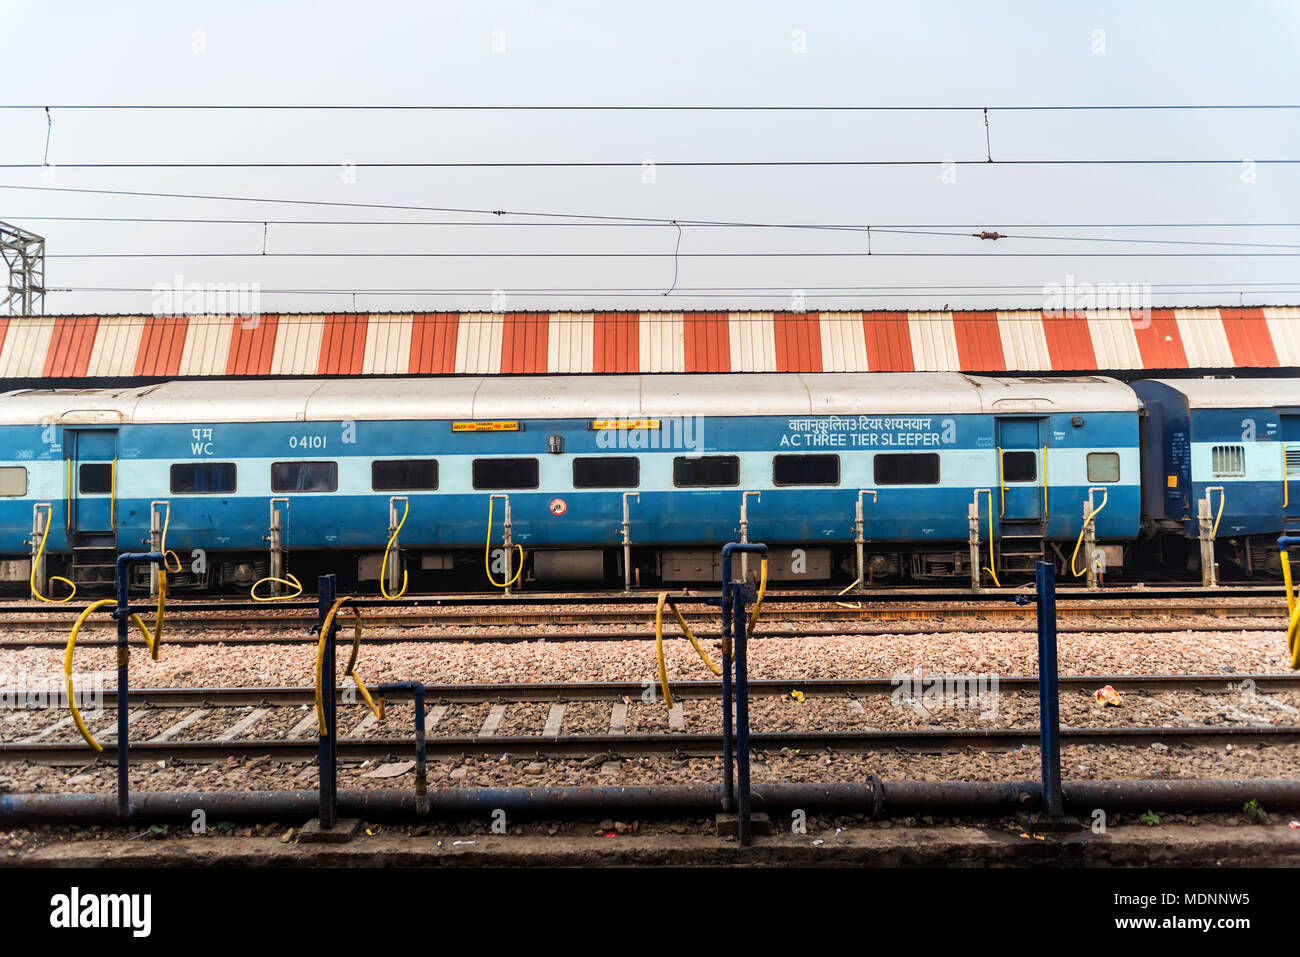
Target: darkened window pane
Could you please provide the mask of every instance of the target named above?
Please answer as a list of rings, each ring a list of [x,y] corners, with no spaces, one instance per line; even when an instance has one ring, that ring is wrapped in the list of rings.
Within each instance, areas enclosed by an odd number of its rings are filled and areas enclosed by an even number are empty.
[[[81,494],[107,494],[111,492],[112,478],[112,467],[110,463],[87,463],[79,466],[79,488]]]
[[[1120,478],[1120,462],[1118,453],[1106,452],[1095,452],[1087,454],[1087,478],[1090,483],[1118,482]]]
[[[606,457],[575,458],[573,462],[573,488],[636,488],[639,483],[639,459],[632,456],[610,456]]]
[[[438,488],[438,464],[436,460],[390,460],[372,462],[372,489],[378,491],[407,490],[432,490]]]
[[[839,456],[831,454],[788,454],[773,456],[773,484],[779,486],[804,485],[839,485]]]
[[[939,455],[935,453],[917,453],[915,454],[877,454],[874,459],[874,480],[877,485],[923,484],[939,484]]]
[[[27,471],[25,467],[17,466],[0,468],[0,496],[25,496],[27,491]]]
[[[170,486],[172,494],[233,493],[236,488],[236,465],[232,463],[202,462],[204,463],[179,463],[171,466],[170,475]]]
[[[539,484],[539,467],[538,460],[534,458],[501,458],[499,459],[475,459],[472,464],[473,487],[477,489],[524,489],[537,488]]]
[[[272,464],[272,490],[279,492],[331,492],[337,490],[337,463],[330,461],[308,461],[306,462],[282,462]]]
[[[1007,483],[1029,482],[1036,481],[1036,453],[1029,451],[1008,451],[1003,453],[1003,481]]]
[[[739,459],[734,456],[705,456],[703,457],[678,457],[674,459],[674,484],[679,487],[734,486],[739,485]]]

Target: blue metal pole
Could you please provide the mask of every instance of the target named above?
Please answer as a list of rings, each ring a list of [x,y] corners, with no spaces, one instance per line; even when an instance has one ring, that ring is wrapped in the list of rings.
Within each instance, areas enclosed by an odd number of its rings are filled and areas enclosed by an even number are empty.
[[[1060,761],[1060,735],[1055,588],[1055,569],[1052,563],[1039,561],[1036,570],[1039,691],[1040,699],[1040,742],[1044,803],[1049,817],[1056,818],[1062,816],[1062,803]]]
[[[732,597],[730,587],[730,575],[731,565],[730,552],[724,547],[722,562],[722,661],[723,783],[722,810],[729,814],[734,806],[733,747],[732,702],[733,698],[732,673]]]
[[[333,828],[337,818],[336,690],[335,685],[335,634],[337,625],[333,625],[325,639],[322,698],[326,732],[319,737],[318,752],[319,778],[319,815],[321,829]],[[332,575],[318,576],[318,608],[317,633],[322,628],[329,610],[336,598],[336,577]]]
[[[730,812],[730,802],[734,799],[738,821],[738,837],[740,845],[745,846],[752,842],[748,697],[745,603],[745,583],[732,583],[730,577],[732,552],[750,552],[767,556],[767,546],[760,543],[728,543],[722,549],[724,612],[724,762],[726,769],[723,809]],[[725,653],[734,637],[736,730],[735,748],[738,779],[733,789],[731,774],[730,731],[732,722],[730,669]]]
[[[746,622],[745,615],[745,583],[734,583],[733,587],[735,596],[733,607],[733,620],[735,624],[735,644],[736,738],[738,839],[741,846],[748,846],[752,842],[751,819],[750,758],[747,671]]]
[[[118,813],[121,820],[126,821],[130,815],[129,786],[129,652],[127,627],[129,623],[128,564],[119,558],[116,569],[116,592],[117,604],[115,612],[117,631],[117,739],[116,743],[118,802]]]
[[[160,553],[122,553],[117,556],[115,573],[116,605],[114,612],[117,628],[117,737],[115,750],[117,759],[118,815],[124,821],[130,818],[129,779],[129,665],[128,630],[130,615],[128,587],[130,564],[166,561]]]

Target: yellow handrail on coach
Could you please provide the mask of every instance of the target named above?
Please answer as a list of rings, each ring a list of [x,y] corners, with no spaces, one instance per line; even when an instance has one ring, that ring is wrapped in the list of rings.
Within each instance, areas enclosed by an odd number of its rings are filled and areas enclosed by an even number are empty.
[[[1042,446],[1042,469],[1043,487],[1044,519],[1045,523],[1050,517],[1050,513],[1048,505],[1047,461],[1047,445]]]
[[[1004,463],[1004,451],[1001,447],[997,447],[998,457],[1000,497],[1001,502],[1000,507],[999,518],[1005,517],[1005,495],[1006,489]],[[990,514],[991,520],[991,491],[989,494]]]

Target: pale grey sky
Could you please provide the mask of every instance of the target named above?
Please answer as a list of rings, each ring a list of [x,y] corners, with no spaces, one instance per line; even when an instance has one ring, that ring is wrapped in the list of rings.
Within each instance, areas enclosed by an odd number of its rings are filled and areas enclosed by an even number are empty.
[[[2,1],[0,23],[6,104],[636,104],[833,105],[1300,104],[1300,6],[1294,3],[622,3],[59,3]],[[1300,244],[1300,229],[1006,229],[1012,223],[1300,222],[1300,165],[1261,165],[1244,181],[1241,159],[1300,158],[1300,112],[992,112],[990,134],[995,159],[1230,159],[1222,166],[958,166],[955,182],[944,182],[941,160],[986,158],[982,114],[802,112],[90,112],[55,109],[49,153],[55,187],[753,222],[885,224],[969,224],[1021,234]],[[809,308],[1038,307],[1043,286],[1066,281],[1151,283],[1157,305],[1300,302],[1299,249],[1225,249],[1289,254],[1254,258],[682,258],[672,298],[673,259],[56,258],[77,253],[261,252],[264,219],[482,220],[473,216],[0,189],[0,217],[48,237],[48,286],[149,288],[167,281],[260,283],[263,289],[506,289],[510,308],[789,308],[789,289],[806,288]],[[676,228],[271,225],[266,229],[269,252],[673,252]],[[639,165],[608,169],[360,169],[349,183],[335,164],[350,162],[803,160],[925,160],[924,165],[884,167],[658,168],[648,184]],[[867,236],[853,232],[686,228],[681,252],[865,252]],[[872,252],[1038,253],[1216,251],[1189,247],[881,234],[871,235]],[[41,163],[47,138],[44,112],[0,110],[0,163]],[[49,313],[148,313],[149,292],[51,293]],[[326,169],[75,170],[62,163],[167,162],[326,162]],[[451,296],[357,295],[361,310],[486,309],[486,292]],[[353,296],[265,294],[266,311],[340,311],[353,308]],[[249,225],[43,221],[35,216],[203,217],[256,220]],[[916,290],[830,299],[814,287],[1023,286],[1022,290]],[[0,185],[42,185],[40,169],[0,169]],[[772,299],[744,293],[695,294],[695,287],[775,287]],[[540,286],[612,291],[580,296],[518,294]]]

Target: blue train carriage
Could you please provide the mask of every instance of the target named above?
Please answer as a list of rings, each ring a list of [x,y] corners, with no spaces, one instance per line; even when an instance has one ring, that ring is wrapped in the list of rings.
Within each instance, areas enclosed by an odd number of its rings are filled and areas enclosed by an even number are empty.
[[[1284,526],[1295,528],[1300,522],[1300,378],[1246,378],[1230,379],[1144,380],[1132,384],[1147,409],[1143,424],[1143,448],[1146,471],[1143,500],[1143,530],[1163,565],[1199,568],[1199,502],[1209,496],[1211,513],[1216,523],[1215,556],[1222,572],[1231,568],[1245,577],[1281,576],[1276,539]]]
[[[862,502],[864,549],[873,577],[961,581],[969,575],[968,505],[979,500],[981,542],[986,547],[991,516],[1000,570],[1027,572],[1044,553],[1066,560],[1090,487],[1109,496],[1096,528],[1112,567],[1124,564],[1122,544],[1136,536],[1139,500],[1136,396],[1114,380],[985,378],[952,374],[826,374],[227,381],[181,381],[130,389],[26,390],[5,395],[0,423],[0,514],[5,532],[3,578],[16,584],[27,580],[33,523],[48,520],[47,571],[85,583],[109,580],[113,551],[141,547],[161,524],[186,568],[172,579],[180,587],[246,587],[270,572],[267,539],[277,516],[294,571],[331,570],[364,583],[377,581],[392,508],[408,513],[399,540],[412,582],[482,584],[490,495],[509,495],[513,538],[524,552],[526,580],[548,583],[622,580],[624,514],[635,582],[716,580],[718,545],[738,537],[743,506],[750,538],[775,545],[771,571],[776,580],[828,581],[855,574],[855,514]],[[500,568],[503,501],[496,502],[493,565]]]

